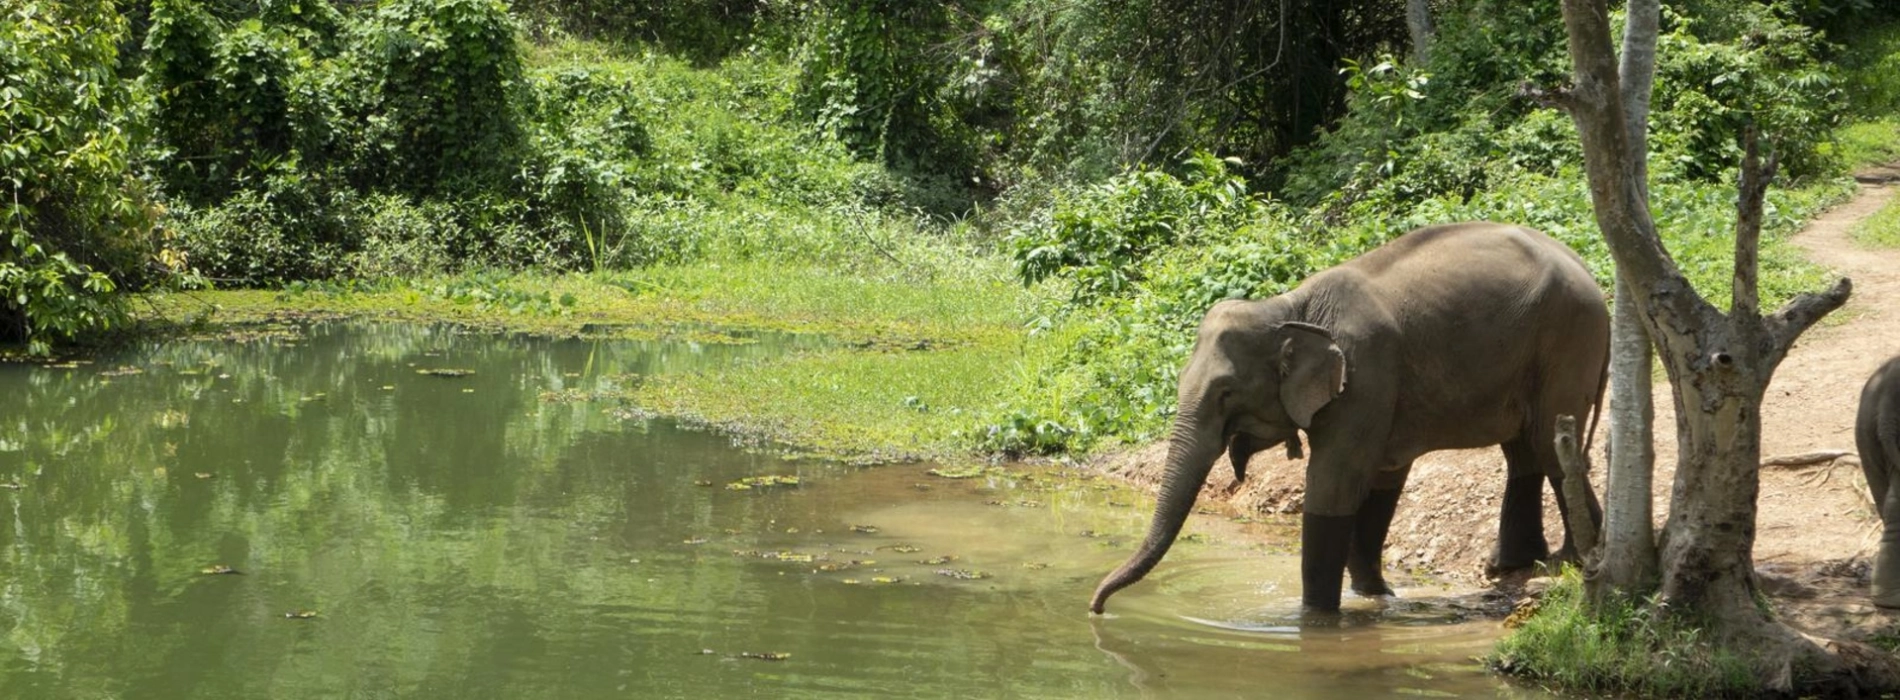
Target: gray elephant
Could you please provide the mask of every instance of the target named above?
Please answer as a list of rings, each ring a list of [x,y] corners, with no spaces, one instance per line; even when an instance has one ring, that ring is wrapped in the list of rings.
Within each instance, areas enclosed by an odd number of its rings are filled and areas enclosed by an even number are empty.
[[[1194,349],[1179,381],[1177,415],[1171,430],[1165,475],[1147,536],[1129,560],[1101,581],[1089,607],[1100,614],[1108,596],[1146,576],[1176,539],[1215,460],[1225,448],[1240,480],[1250,455],[1285,442],[1290,456],[1299,456],[1299,430],[1310,442],[1302,536],[1303,606],[1312,611],[1338,610],[1343,569],[1349,570],[1355,593],[1390,595],[1381,566],[1385,538],[1413,459],[1433,450],[1501,445],[1508,465],[1493,567],[1525,568],[1549,556],[1542,520],[1542,488],[1546,479],[1560,495],[1563,476],[1554,448],[1555,419],[1560,413],[1581,417],[1599,403],[1605,379],[1610,324],[1603,292],[1574,251],[1539,231],[1497,223],[1471,222],[1421,228],[1307,280],[1294,290],[1270,299],[1218,302],[1204,317]],[[1592,522],[1601,522],[1601,510],[1592,494],[1588,504]]]
[[[1900,608],[1900,356],[1886,362],[1870,376],[1861,393],[1855,431],[1856,445],[1864,473],[1883,523],[1881,541],[1874,560],[1872,593],[1875,606],[1886,608]]]

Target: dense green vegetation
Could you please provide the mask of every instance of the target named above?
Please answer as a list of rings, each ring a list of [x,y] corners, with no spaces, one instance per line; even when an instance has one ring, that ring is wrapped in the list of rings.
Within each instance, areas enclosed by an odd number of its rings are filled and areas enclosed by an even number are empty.
[[[122,324],[128,291],[210,286],[265,291],[151,300],[175,319],[218,304],[230,320],[284,308],[469,320],[561,333],[604,322],[686,337],[715,326],[829,333],[841,342],[711,376],[645,385],[637,400],[658,410],[855,452],[935,454],[972,450],[1052,454],[1156,437],[1171,416],[1175,374],[1201,312],[1219,298],[1271,294],[1419,224],[1480,217],[1537,226],[1571,243],[1607,281],[1609,266],[1585,197],[1576,137],[1567,117],[1518,95],[1522,82],[1556,83],[1566,71],[1556,7],[1496,0],[1437,2],[1430,56],[1415,59],[1401,1],[1257,3],[970,0],[935,5],[865,0],[706,0],[630,4],[573,0],[435,0],[227,2],[221,0],[23,1],[0,24],[8,235],[0,249],[0,333],[40,349]],[[1769,136],[1783,165],[1782,187],[1771,193],[1763,288],[1778,301],[1820,279],[1783,242],[1785,234],[1848,191],[1847,168],[1900,156],[1900,25],[1889,12],[1855,2],[1707,2],[1670,5],[1653,122],[1653,193],[1675,256],[1708,291],[1727,285],[1736,133],[1751,122]]]

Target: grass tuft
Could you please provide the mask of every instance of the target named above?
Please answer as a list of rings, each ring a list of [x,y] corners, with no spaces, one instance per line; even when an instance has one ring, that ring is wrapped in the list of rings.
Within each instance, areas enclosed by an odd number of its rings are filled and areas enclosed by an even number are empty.
[[[1569,567],[1543,597],[1538,608],[1517,630],[1500,641],[1487,662],[1501,672],[1545,682],[1573,692],[1625,694],[1646,697],[1732,697],[1749,695],[1756,685],[1748,660],[1711,643],[1697,621],[1657,611],[1654,601],[1614,601],[1594,613],[1586,608],[1580,574]]]

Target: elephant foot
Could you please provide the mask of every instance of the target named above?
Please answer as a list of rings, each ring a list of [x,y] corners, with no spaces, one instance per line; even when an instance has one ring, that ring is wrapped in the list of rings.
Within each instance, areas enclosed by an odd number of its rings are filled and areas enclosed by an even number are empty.
[[[1874,559],[1872,575],[1872,602],[1877,608],[1900,609],[1900,552],[1893,551],[1894,547],[1884,540]]]
[[[1566,565],[1582,568],[1583,564],[1582,558],[1577,552],[1573,546],[1567,544],[1561,548],[1538,562],[1537,567],[1538,571],[1554,574],[1559,573]]]
[[[1396,593],[1382,578],[1374,581],[1364,582],[1355,579],[1351,588],[1355,594],[1365,597],[1377,597],[1396,596]]]
[[[1484,571],[1485,576],[1492,578],[1498,578],[1509,574],[1536,568],[1549,559],[1548,555],[1533,557],[1516,556],[1508,558],[1495,554],[1486,560]]]

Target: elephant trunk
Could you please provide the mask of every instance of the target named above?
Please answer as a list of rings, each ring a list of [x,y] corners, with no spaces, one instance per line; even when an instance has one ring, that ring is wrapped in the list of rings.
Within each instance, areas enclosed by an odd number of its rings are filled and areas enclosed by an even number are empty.
[[[1103,579],[1095,591],[1090,606],[1091,613],[1102,613],[1107,598],[1119,590],[1140,580],[1163,558],[1180,532],[1197,499],[1200,490],[1223,446],[1218,423],[1211,427],[1201,425],[1194,412],[1184,411],[1179,414],[1171,431],[1167,466],[1148,531],[1138,550],[1122,565]]]

